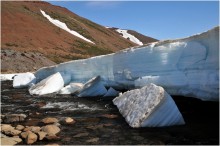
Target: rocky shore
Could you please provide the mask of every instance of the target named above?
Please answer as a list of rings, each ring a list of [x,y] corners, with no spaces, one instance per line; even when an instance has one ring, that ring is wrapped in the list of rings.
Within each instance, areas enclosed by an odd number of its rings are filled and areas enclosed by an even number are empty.
[[[36,145],[46,145],[50,144],[63,145],[94,145],[99,144],[103,145],[107,144],[120,145],[118,144],[133,145],[139,144],[146,145],[152,144],[157,145],[165,144],[170,145],[174,144],[178,145],[183,144],[202,145],[210,144],[219,145],[219,102],[213,102],[203,101],[193,98],[188,98],[179,96],[173,97],[174,100],[183,116],[186,123],[185,125],[159,128],[131,128],[119,112],[116,106],[113,105],[112,98],[101,98],[97,97],[89,98],[79,98],[69,95],[62,95],[50,94],[42,96],[30,95],[29,94],[27,89],[14,89],[12,86],[12,81],[2,81],[1,100],[2,126],[7,124],[7,127],[13,127],[10,129],[15,131],[20,134],[14,135],[7,135],[2,130],[1,139],[5,137],[2,143],[10,139],[20,145],[27,144],[26,139],[21,137],[21,133],[32,133],[33,139],[35,140],[37,134],[37,139],[33,144]],[[43,127],[49,125],[54,125],[61,130],[53,136],[49,136]],[[15,114],[20,117],[11,119],[14,122],[10,122],[10,117]],[[34,131],[39,129],[38,134]],[[70,124],[65,123],[70,121]]]

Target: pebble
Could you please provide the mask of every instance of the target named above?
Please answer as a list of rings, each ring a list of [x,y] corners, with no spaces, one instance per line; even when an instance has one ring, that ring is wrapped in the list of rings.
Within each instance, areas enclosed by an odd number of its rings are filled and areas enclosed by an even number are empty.
[[[22,131],[25,127],[22,125],[17,125],[15,129],[18,130]]]
[[[73,136],[74,137],[84,137],[89,135],[90,134],[86,132],[84,133],[80,133]]]
[[[110,114],[105,114],[103,115],[102,116],[102,117],[109,118],[109,119],[113,119],[118,117],[118,115]]]
[[[38,138],[36,134],[31,132],[29,133],[28,134],[25,140],[27,144],[32,144],[37,141],[37,137]]]
[[[68,116],[65,120],[66,123],[69,124],[74,124],[76,121],[73,119],[69,117]]]
[[[43,140],[44,138],[47,134],[46,132],[40,131],[37,133],[39,140]]]
[[[89,143],[94,143],[99,141],[99,138],[93,138],[85,141]]]
[[[50,124],[57,123],[59,121],[55,118],[49,117],[47,118],[45,118],[41,121],[45,124]]]
[[[4,119],[3,120],[4,123],[11,123],[16,122],[20,122],[24,121],[27,116],[24,114],[12,114],[10,115],[5,115]]]
[[[44,125],[41,129],[42,131],[47,133],[48,134],[56,135],[56,134],[60,132],[60,128],[58,126],[54,125],[46,125],[45,127]]]

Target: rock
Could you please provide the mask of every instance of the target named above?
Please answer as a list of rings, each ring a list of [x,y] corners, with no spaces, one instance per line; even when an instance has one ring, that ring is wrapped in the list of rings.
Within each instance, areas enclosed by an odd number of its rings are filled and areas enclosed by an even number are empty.
[[[47,125],[45,126],[44,126],[40,129],[44,132],[45,132],[49,135],[55,135],[60,132],[60,128],[58,126],[54,125]]]
[[[93,139],[86,140],[86,142],[91,143],[95,143],[99,141],[99,138],[91,138]]]
[[[37,133],[39,140],[43,140],[44,138],[47,134],[46,132],[40,131],[38,132]]]
[[[32,95],[42,95],[56,92],[63,88],[64,84],[64,81],[60,73],[58,72],[54,74],[41,81],[35,85],[33,86],[29,89],[29,93]]]
[[[36,78],[33,73],[28,72],[26,73],[22,73],[15,76],[13,80],[13,87],[16,88],[20,88],[27,87],[32,84],[35,84],[36,80]]]
[[[21,132],[21,131],[13,129],[8,130],[10,131],[5,131],[4,133],[9,136],[16,136],[20,134]]]
[[[101,125],[97,125],[85,127],[88,129],[95,130],[101,128],[103,128],[104,125],[102,123]]]
[[[34,133],[36,133],[40,131],[42,129],[38,126],[30,126],[25,128],[24,127],[23,131],[30,131]]]
[[[22,140],[21,138],[9,137],[1,137],[1,145],[15,145],[23,141]]]
[[[3,123],[11,123],[16,122],[20,122],[24,121],[27,116],[23,114],[13,114],[9,115],[5,115],[5,117],[3,121],[5,122]]]
[[[80,133],[73,136],[74,137],[78,137],[76,138],[80,137],[84,137],[89,135],[89,133],[85,132],[84,133]]]
[[[74,124],[76,121],[73,119],[69,117],[68,116],[65,120],[65,123],[68,124]]]
[[[182,116],[175,103],[168,93],[161,87],[153,84],[149,84],[144,87],[140,89],[137,89],[129,91],[124,93],[120,96],[116,97],[113,101],[114,104],[118,107],[119,111],[125,119],[128,124],[132,127],[134,128],[141,127],[159,127],[175,125],[180,125],[185,124],[184,120]]]
[[[17,125],[15,129],[18,130],[22,131],[25,127],[22,125]]]
[[[109,118],[109,119],[113,119],[118,117],[118,115],[110,114],[105,114],[103,115],[102,116],[102,117]]]
[[[45,137],[47,140],[60,140],[60,137],[57,136],[53,134],[50,134]]]
[[[25,131],[27,132],[23,132],[20,134],[22,139],[26,139],[29,133],[33,133],[30,131]]]
[[[83,87],[82,90],[80,90],[79,94],[76,95],[79,97],[91,97],[102,96],[106,94],[107,92],[107,90],[104,85],[102,81],[100,76],[96,76],[98,77],[95,77],[86,82]]]
[[[28,134],[25,141],[26,141],[27,144],[32,144],[37,141],[37,135],[34,133],[31,132],[29,133]]]
[[[2,132],[11,131],[9,130],[13,129],[15,128],[8,124],[2,124],[1,126],[1,130]]]
[[[57,123],[59,121],[55,118],[49,117],[47,118],[45,118],[41,121],[45,124],[50,124]]]
[[[53,144],[48,144],[44,146],[59,146],[59,144],[51,143]]]

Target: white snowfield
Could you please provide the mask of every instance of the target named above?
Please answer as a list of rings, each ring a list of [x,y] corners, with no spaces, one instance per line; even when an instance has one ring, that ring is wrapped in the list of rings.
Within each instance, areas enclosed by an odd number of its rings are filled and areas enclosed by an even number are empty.
[[[71,81],[84,83],[88,80],[96,76],[100,75],[103,82],[106,87],[112,87],[117,90],[120,89],[130,89],[139,88],[151,83],[153,83],[163,87],[170,95],[178,95],[190,97],[195,97],[203,100],[218,101],[219,99],[219,26],[213,29],[198,35],[182,39],[152,43],[151,44],[135,48],[126,49],[112,54],[94,57],[87,59],[77,60],[64,63],[55,66],[40,68],[35,74],[38,82],[56,72],[64,72],[71,76]]]
[[[138,39],[134,36],[128,33],[127,30],[120,29],[116,29],[117,32],[121,33],[124,38],[128,39],[133,42],[139,45],[143,45],[143,43]]]
[[[52,18],[48,15],[42,10],[40,10],[43,16],[47,18],[51,23],[64,30],[75,36],[80,38],[84,40],[93,44],[95,44],[95,43],[88,39],[83,36],[77,32],[73,30],[70,30],[65,23],[62,22],[58,20]]]
[[[136,89],[134,90],[128,91],[117,97],[113,100],[113,103],[118,107],[119,111],[125,119],[130,126],[134,128],[143,127],[159,127],[177,125],[181,125],[185,124],[184,120],[175,103],[168,93],[166,93],[162,87],[154,85],[155,84],[149,84],[144,87],[140,89]]]

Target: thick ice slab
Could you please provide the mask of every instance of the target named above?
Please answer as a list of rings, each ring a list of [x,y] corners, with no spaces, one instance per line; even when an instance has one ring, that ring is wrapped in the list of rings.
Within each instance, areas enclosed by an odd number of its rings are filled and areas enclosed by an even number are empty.
[[[107,92],[107,90],[103,84],[103,83],[100,76],[95,77],[93,78],[83,85],[83,87],[79,94],[76,95],[79,97],[91,97],[102,96],[106,94]]]
[[[95,76],[101,75],[106,87],[112,87],[117,90],[120,89],[132,89],[142,87],[149,83],[154,83],[163,87],[169,94],[194,97],[204,100],[208,100],[219,101],[219,26],[209,31],[190,37],[182,39],[164,41],[153,43],[135,48],[126,49],[113,54],[94,57],[87,59],[72,61],[49,67],[42,68],[35,73],[38,81],[39,81],[57,72],[65,72],[71,75],[72,82],[80,82],[84,83],[88,80]]]
[[[117,91],[111,87],[110,87],[107,92],[103,97],[114,97],[118,96],[120,92],[118,91]]]
[[[60,73],[58,73],[60,72],[56,73],[52,75],[41,81],[35,85],[33,86],[29,89],[29,93],[32,95],[34,94],[38,95],[42,95],[56,92],[63,88],[64,84],[64,81]]]
[[[81,90],[83,88],[83,84],[81,83],[70,83],[70,84],[62,88],[59,92],[59,94],[72,94],[76,92]]]
[[[126,92],[119,96],[114,99],[113,102],[118,108],[120,112],[130,126],[135,128],[142,127],[159,127],[177,125],[181,125],[185,123],[184,120],[175,103],[162,87],[154,85],[155,84],[149,84],[139,89],[137,89]]]
[[[13,87],[16,88],[22,88],[30,86],[31,84],[35,84],[36,80],[36,78],[33,73],[28,72],[26,73],[21,73],[17,75],[16,74],[13,80]]]

